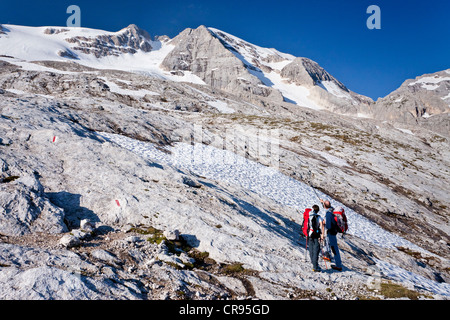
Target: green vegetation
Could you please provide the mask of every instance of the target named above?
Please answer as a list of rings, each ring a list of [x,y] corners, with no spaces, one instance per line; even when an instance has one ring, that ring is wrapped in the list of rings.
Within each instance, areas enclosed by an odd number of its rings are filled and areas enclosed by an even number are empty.
[[[398,284],[390,283],[381,283],[381,293],[384,297],[389,298],[393,298],[393,299],[406,297],[412,300],[417,300],[421,294],[416,291],[411,290],[404,287]]]
[[[245,270],[242,263],[231,263],[233,264],[228,264],[223,266],[221,271],[225,274],[228,275],[235,275],[244,272]]]
[[[431,299],[434,297],[427,295],[425,295],[416,291],[407,288],[397,283],[393,283],[389,281],[390,282],[382,282],[377,290],[373,289],[369,289],[369,291],[375,291],[379,296],[359,296],[359,299],[366,300],[396,299],[407,298],[411,300],[417,300],[421,297]]]
[[[244,268],[242,263],[218,263],[214,260],[210,258],[208,252],[201,252],[190,246],[184,238],[180,235],[179,240],[168,240],[164,235],[162,231],[151,226],[149,227],[138,226],[130,229],[129,231],[143,235],[150,235],[146,240],[154,244],[161,244],[163,240],[169,252],[178,256],[184,252],[191,258],[195,260],[193,263],[184,263],[184,267],[181,267],[177,264],[169,262],[164,262],[177,269],[183,269],[185,268],[191,270],[195,268],[198,269],[230,276],[238,277],[243,274],[254,275],[258,272]],[[216,228],[221,228],[221,225],[216,225]]]

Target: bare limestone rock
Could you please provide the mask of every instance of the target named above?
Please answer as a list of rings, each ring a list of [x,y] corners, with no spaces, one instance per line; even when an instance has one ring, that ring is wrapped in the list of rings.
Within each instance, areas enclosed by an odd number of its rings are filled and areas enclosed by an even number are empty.
[[[105,250],[101,249],[96,249],[98,250],[95,250],[91,253],[94,258],[102,261],[109,264],[116,264],[120,262],[120,261],[116,256],[109,252]]]
[[[175,241],[179,240],[180,233],[179,230],[175,229],[176,230],[167,230],[163,233],[166,239],[171,241]]]
[[[295,59],[281,70],[281,76],[288,79],[292,82],[298,85],[305,85],[309,87],[313,86],[317,83],[321,81],[330,81],[336,84],[340,88],[346,91],[349,91],[342,83],[337,80],[327,72],[315,62],[307,58],[300,58]]]
[[[64,210],[52,204],[43,192],[43,188],[38,179],[34,176],[22,171],[19,174],[24,176],[7,176],[0,185],[0,233],[8,235],[22,235],[34,232],[39,232],[60,233],[67,232],[67,227],[64,222]]]
[[[59,241],[59,245],[64,248],[70,248],[78,246],[81,242],[80,238],[74,235],[70,234],[65,234]]]
[[[95,227],[95,223],[93,223],[88,219],[84,219],[80,221],[80,229],[81,229],[87,232],[90,232],[94,231]]]

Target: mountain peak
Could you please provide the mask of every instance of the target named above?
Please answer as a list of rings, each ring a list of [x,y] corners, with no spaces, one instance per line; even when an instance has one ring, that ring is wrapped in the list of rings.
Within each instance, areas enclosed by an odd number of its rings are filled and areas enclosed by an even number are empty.
[[[133,35],[137,37],[138,36],[140,36],[149,41],[151,41],[151,37],[149,33],[145,30],[138,27],[138,26],[134,24],[130,24],[130,25],[123,29],[118,32],[129,32]]]
[[[178,43],[180,39],[194,35],[195,36],[205,36],[212,35],[210,31],[206,26],[202,25],[201,25],[194,29],[192,28],[187,28],[185,29],[173,39],[173,43],[174,42]]]
[[[421,118],[427,119],[433,116],[448,114],[450,105],[450,69],[448,69],[429,74],[426,74],[404,81],[400,87],[388,95],[377,100],[375,118],[387,118],[391,120],[400,120],[407,123],[414,124]],[[439,117],[433,117],[434,125],[433,130],[443,133],[449,133],[449,122],[448,120],[437,123]]]
[[[207,84],[213,87],[237,94],[248,95],[249,93],[259,96],[266,97],[271,96],[277,100],[282,101],[281,95],[275,90],[265,85],[264,81],[255,72],[258,68],[253,66],[251,61],[246,61],[238,52],[238,50],[216,33],[215,29],[201,25],[195,29],[188,28],[184,30],[170,42],[176,47],[166,56],[161,65],[164,69],[174,73],[180,74],[186,72],[190,72],[196,75]]]
[[[324,69],[316,62],[308,58],[298,57],[293,60],[290,64],[283,68],[281,75],[286,78],[288,78],[293,82],[299,85],[306,85],[311,86],[319,84],[323,81],[327,81],[335,83],[339,88],[347,92],[349,91],[341,82],[336,79]]]

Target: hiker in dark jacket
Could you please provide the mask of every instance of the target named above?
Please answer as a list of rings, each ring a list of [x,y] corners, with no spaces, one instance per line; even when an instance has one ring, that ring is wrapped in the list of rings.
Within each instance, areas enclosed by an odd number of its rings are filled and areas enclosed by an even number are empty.
[[[320,199],[320,201],[323,205],[326,211],[325,220],[325,228],[327,229],[327,233],[328,243],[334,256],[335,264],[336,265],[332,265],[332,268],[339,271],[342,271],[342,263],[336,237],[337,231],[337,224],[334,218],[333,213],[334,209],[331,204],[328,200],[324,201],[325,200]]]
[[[313,272],[320,272],[321,270],[318,264],[319,255],[320,249],[320,242],[323,242],[324,232],[324,223],[323,219],[319,214],[320,209],[318,205],[313,205],[312,208],[313,210],[309,217],[308,226],[308,247],[310,255],[310,259],[313,265]]]

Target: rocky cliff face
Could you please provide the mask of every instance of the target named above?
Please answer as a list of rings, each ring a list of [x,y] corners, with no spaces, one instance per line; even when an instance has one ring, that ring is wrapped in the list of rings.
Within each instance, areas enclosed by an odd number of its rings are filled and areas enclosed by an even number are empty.
[[[72,50],[93,55],[97,58],[108,56],[117,56],[129,53],[133,54],[140,50],[144,52],[148,52],[152,50],[152,40],[150,35],[145,31],[133,24],[113,34],[99,35],[91,37],[87,36],[78,36],[66,38],[66,41],[72,45]],[[55,34],[63,32],[63,30],[47,29],[47,34]]]
[[[175,47],[167,56],[162,63],[161,66],[167,70],[177,72],[190,71],[199,76],[204,82],[213,87],[230,92],[240,91],[244,95],[250,98],[251,95],[275,98],[281,101],[281,96],[278,92],[267,87],[255,76],[248,71],[252,66],[245,65],[242,61],[235,56],[228,46],[203,25],[196,29],[186,29],[171,41]]]
[[[281,70],[281,76],[288,79],[292,82],[298,85],[305,85],[311,87],[323,81],[333,82],[337,87],[347,92],[348,90],[345,85],[338,81],[315,62],[309,59],[305,58],[297,58]]]
[[[450,69],[438,72],[419,76],[414,79],[407,80],[396,90],[384,98],[378,100],[375,106],[376,110],[373,115],[378,118],[383,118],[391,120],[402,118],[406,120],[409,118],[429,118],[429,117],[450,112]]]
[[[176,73],[190,71],[200,77],[204,82],[213,87],[232,93],[238,93],[248,100],[255,102],[255,96],[278,102],[285,101],[302,104],[290,98],[290,94],[295,96],[295,91],[306,91],[304,95],[305,100],[311,99],[312,103],[304,106],[315,105],[321,108],[341,113],[354,114],[358,112],[360,103],[366,105],[372,102],[371,99],[352,92],[315,62],[306,58],[298,58],[279,52],[275,49],[261,48],[217,29],[201,26],[196,29],[187,29],[170,42],[176,47],[167,55],[161,65],[164,69]],[[284,93],[282,88],[285,84],[290,88]]]
[[[361,109],[370,105],[373,101],[369,98],[355,93],[351,91],[342,83],[321,67],[318,63],[307,58],[297,58],[281,70],[281,76],[291,83],[309,88],[310,92],[310,97],[326,109],[337,113],[351,115],[357,115]]]

